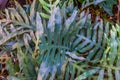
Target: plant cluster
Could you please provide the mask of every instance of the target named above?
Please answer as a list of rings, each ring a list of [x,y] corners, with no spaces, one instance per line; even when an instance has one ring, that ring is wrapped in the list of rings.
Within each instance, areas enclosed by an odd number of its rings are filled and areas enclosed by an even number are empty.
[[[81,9],[78,9],[74,4],[74,0],[55,0],[57,1],[51,0],[39,0],[37,4],[36,1],[38,0],[34,0],[30,6],[23,8],[19,3],[15,1],[15,8],[8,8],[3,11],[5,18],[0,19],[0,54],[1,56],[5,54],[8,56],[5,62],[8,70],[9,71],[8,80],[85,80],[83,79],[92,80],[102,80],[107,79],[114,80],[120,80],[120,67],[119,69],[120,63],[119,61],[120,57],[120,27],[118,24],[114,25],[108,21],[103,19],[99,15],[95,17],[94,23],[90,10],[91,12],[92,5],[96,6],[97,5],[109,14],[112,15],[112,6],[118,2],[111,0],[109,5],[109,0],[85,0],[79,1],[82,5]]]

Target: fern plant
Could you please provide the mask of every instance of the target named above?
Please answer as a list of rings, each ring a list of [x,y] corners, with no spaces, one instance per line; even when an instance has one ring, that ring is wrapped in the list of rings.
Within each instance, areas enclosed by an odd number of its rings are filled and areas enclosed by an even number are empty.
[[[57,6],[60,1],[61,0],[52,1],[54,0],[47,0],[49,1],[45,0],[39,0],[40,4],[41,3],[43,11],[42,9],[40,13],[42,17],[49,19],[51,12],[52,8],[55,6]]]
[[[96,21],[92,26],[91,21],[91,15],[89,14],[89,10],[87,13],[83,12],[79,15],[79,21],[76,21],[76,17],[78,16],[77,11],[74,7],[72,14],[69,14],[71,16],[67,18],[63,17],[67,14],[68,14],[66,9],[69,9],[64,6],[63,6],[61,11],[58,7],[55,7],[52,12],[49,20],[47,25],[42,27],[44,28],[44,34],[40,36],[41,43],[39,44],[40,54],[38,58],[39,61],[41,65],[40,66],[38,77],[38,80],[41,79],[45,80],[49,79],[53,80],[54,79],[59,79],[63,80],[63,79],[67,80],[71,79],[72,80],[79,74],[82,72],[84,72],[86,68],[89,69],[88,62],[89,62],[93,63],[91,64],[98,63],[102,56],[105,49],[106,44],[104,32],[105,33],[108,35],[109,31],[109,23],[108,23],[105,25],[104,26],[102,19],[100,22],[96,17]],[[83,60],[85,62],[87,66],[85,66],[82,67]],[[77,74],[76,72],[77,70]]]
[[[89,8],[90,8],[91,5],[97,6],[102,9],[107,13],[112,16],[113,16],[113,11],[112,13],[113,7],[113,6],[117,4],[117,1],[115,0],[78,0],[82,5],[82,9]],[[94,6],[93,9],[95,8]],[[100,8],[99,11],[100,13]],[[98,8],[97,7],[97,9],[98,9]]]
[[[5,52],[9,55],[11,55],[11,59],[10,60],[6,62],[8,70],[9,70],[9,75],[8,80],[14,80],[12,79],[20,80],[18,79],[27,80],[36,80],[37,78],[37,71],[36,69],[38,65],[38,63],[34,58],[34,54],[32,53],[36,53],[36,47],[33,46],[37,46],[37,33],[36,35],[34,34],[38,32],[36,30],[36,26],[39,26],[36,23],[35,17],[37,13],[35,11],[35,4],[36,0],[34,0],[33,4],[31,6],[30,10],[31,10],[30,14],[27,14],[23,8],[21,7],[19,3],[15,2],[16,8],[10,8],[5,10],[5,14],[6,18],[1,20],[0,27],[1,32],[0,33],[0,39],[1,53],[5,53]],[[17,57],[17,61],[16,59],[15,57]],[[33,44],[28,44],[31,43]]]
[[[85,72],[78,77],[77,76],[76,80],[80,80],[88,78],[88,79],[103,80],[107,80],[105,79],[110,80],[118,80],[120,79],[119,74],[120,76],[119,59],[120,55],[119,57],[120,49],[120,38],[119,40],[120,34],[120,26],[118,25],[115,26],[112,26],[112,30],[110,30],[110,39],[107,39],[107,43],[108,45],[103,55],[102,59],[101,59],[99,64],[93,69],[90,69]],[[93,75],[96,74],[97,74],[97,76]]]

